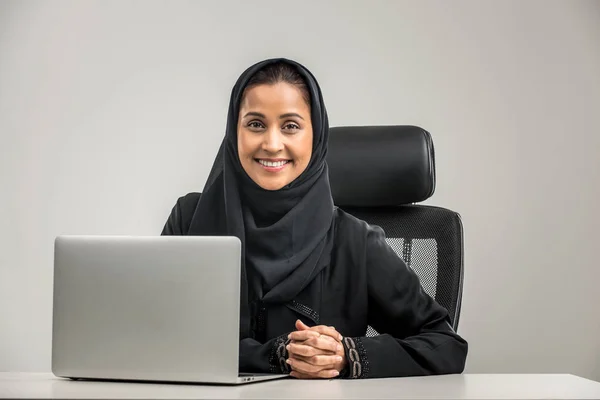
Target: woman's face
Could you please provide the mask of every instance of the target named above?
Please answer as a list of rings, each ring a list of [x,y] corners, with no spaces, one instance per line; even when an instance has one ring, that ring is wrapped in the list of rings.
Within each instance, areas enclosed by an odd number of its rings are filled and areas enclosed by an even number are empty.
[[[283,82],[272,85],[258,85],[247,90],[241,102],[237,129],[238,153],[242,166],[250,178],[262,188],[268,190],[278,190],[295,180],[307,167],[311,158],[313,141],[313,136],[310,107],[304,99],[301,91],[297,86]]]

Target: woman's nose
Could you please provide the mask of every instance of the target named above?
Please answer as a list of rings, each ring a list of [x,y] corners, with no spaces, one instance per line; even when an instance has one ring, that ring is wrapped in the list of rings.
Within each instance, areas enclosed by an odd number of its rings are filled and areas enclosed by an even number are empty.
[[[275,129],[270,129],[265,133],[264,137],[263,146],[263,150],[272,153],[277,153],[283,149],[283,143],[280,130],[279,129],[273,128]]]

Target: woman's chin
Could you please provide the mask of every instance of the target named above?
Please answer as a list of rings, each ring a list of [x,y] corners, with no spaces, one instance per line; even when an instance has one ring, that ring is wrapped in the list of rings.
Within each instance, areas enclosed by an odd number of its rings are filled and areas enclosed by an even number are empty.
[[[259,180],[255,182],[263,189],[269,191],[276,191],[281,189],[289,183],[285,180],[281,179],[259,179]]]

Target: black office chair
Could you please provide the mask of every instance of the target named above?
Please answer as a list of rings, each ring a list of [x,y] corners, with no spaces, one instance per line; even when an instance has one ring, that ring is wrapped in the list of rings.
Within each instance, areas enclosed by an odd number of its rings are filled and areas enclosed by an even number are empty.
[[[364,126],[360,127],[331,127],[328,158],[330,181],[334,203],[343,210],[371,224],[380,226],[385,232],[387,241],[391,246],[419,276],[423,289],[448,310],[454,330],[458,327],[461,306],[463,275],[463,229],[459,214],[445,208],[413,204],[426,200],[435,192],[435,168],[433,144],[430,133],[416,126]],[[378,335],[376,331],[369,327],[368,336]]]

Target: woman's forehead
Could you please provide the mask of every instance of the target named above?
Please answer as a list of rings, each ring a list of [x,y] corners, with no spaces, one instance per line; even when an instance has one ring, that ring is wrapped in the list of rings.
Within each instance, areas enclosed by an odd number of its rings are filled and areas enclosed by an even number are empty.
[[[252,109],[293,109],[298,112],[310,113],[310,109],[303,96],[301,89],[294,85],[284,82],[280,82],[272,85],[265,84],[252,87],[246,90],[240,105],[240,111]]]

